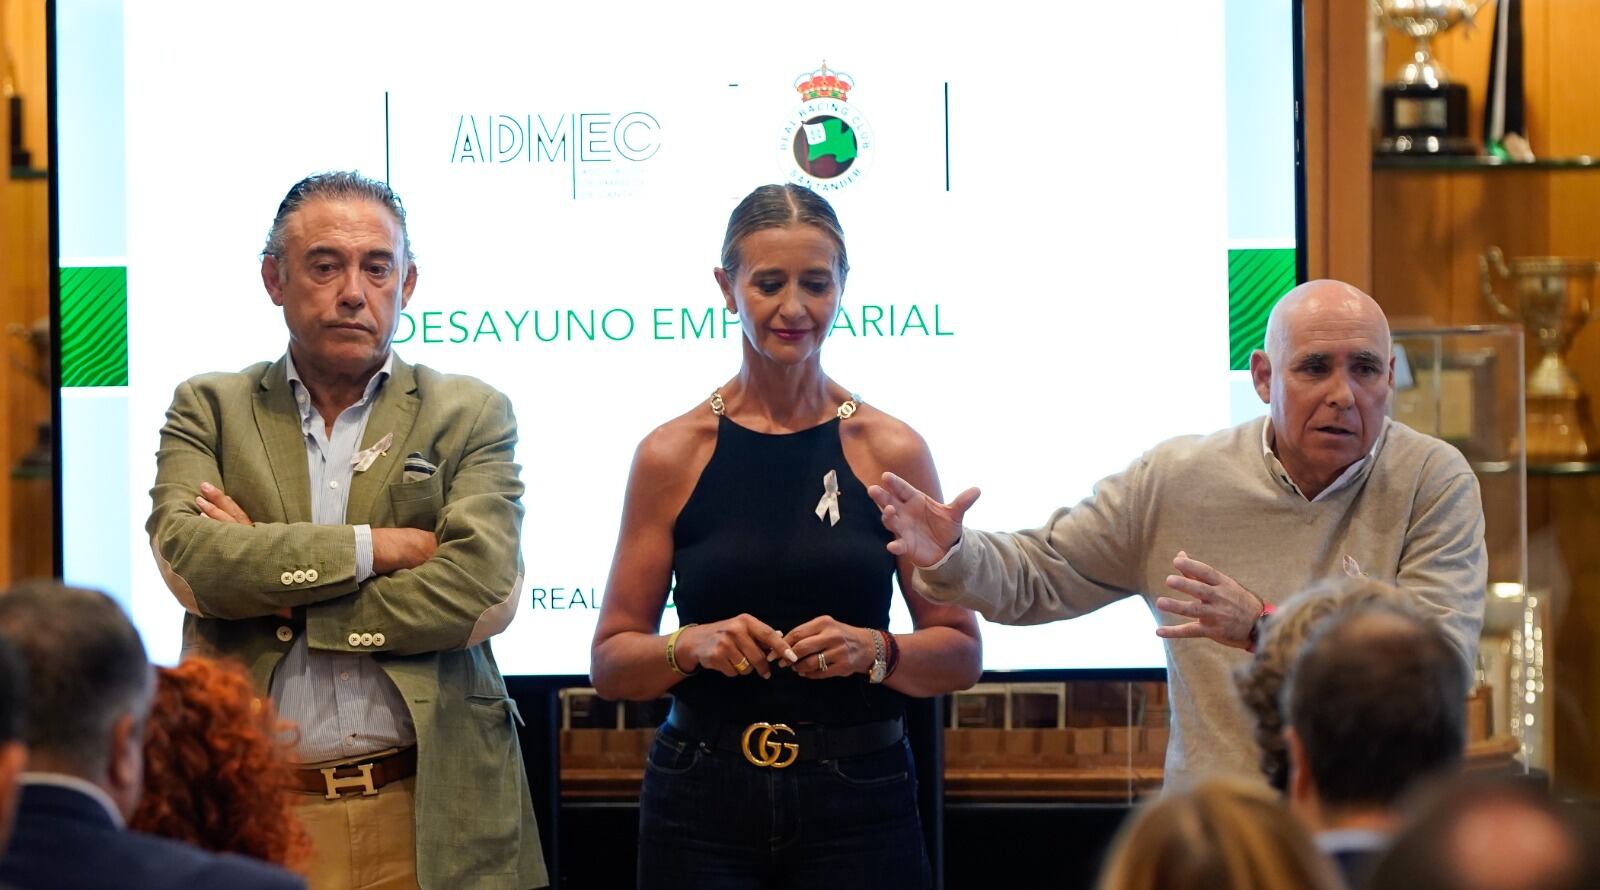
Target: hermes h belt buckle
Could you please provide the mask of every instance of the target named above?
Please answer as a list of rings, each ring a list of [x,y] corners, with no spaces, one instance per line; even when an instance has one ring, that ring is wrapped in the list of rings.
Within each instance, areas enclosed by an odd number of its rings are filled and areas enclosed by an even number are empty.
[[[374,764],[369,762],[360,764],[354,768],[359,769],[359,775],[339,778],[334,775],[338,767],[326,767],[319,770],[324,778],[326,785],[325,800],[336,800],[340,798],[344,789],[360,789],[363,796],[377,795],[377,789],[374,784],[372,774]],[[352,767],[341,767],[346,769]]]
[[[798,744],[790,742],[775,742],[772,738],[773,734],[779,732],[794,736],[794,732],[788,725],[759,722],[748,726],[741,737],[741,751],[747,761],[757,767],[785,768],[794,763],[798,756]]]

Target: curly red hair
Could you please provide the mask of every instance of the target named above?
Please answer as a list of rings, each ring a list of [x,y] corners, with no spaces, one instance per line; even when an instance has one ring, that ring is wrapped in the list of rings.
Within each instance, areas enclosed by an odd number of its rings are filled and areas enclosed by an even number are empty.
[[[179,840],[208,850],[241,854],[282,866],[295,867],[304,863],[311,844],[294,813],[289,796],[291,769],[285,756],[292,741],[279,724],[270,701],[259,695],[241,665],[197,656],[185,659],[176,668],[161,668],[145,735],[145,792],[129,824],[135,830]]]

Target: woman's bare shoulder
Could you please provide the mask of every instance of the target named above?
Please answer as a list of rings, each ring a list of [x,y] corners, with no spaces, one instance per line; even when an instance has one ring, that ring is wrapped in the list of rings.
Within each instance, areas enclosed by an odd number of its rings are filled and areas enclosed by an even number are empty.
[[[697,476],[716,442],[717,418],[703,402],[693,408],[655,427],[641,440],[635,455],[635,472],[646,472],[655,478],[668,477],[693,469]]]
[[[920,467],[930,462],[928,445],[921,435],[906,422],[869,403],[861,403],[854,415],[844,422],[844,433],[847,441],[853,439],[869,454],[879,469],[900,473],[915,467]]]

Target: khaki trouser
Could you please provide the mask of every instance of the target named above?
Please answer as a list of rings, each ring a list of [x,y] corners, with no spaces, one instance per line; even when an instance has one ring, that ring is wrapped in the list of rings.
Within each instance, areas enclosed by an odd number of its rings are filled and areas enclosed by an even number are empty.
[[[375,795],[347,794],[336,801],[308,793],[291,792],[297,813],[313,845],[308,872],[311,890],[416,890],[414,823],[414,796],[415,776],[385,785]]]

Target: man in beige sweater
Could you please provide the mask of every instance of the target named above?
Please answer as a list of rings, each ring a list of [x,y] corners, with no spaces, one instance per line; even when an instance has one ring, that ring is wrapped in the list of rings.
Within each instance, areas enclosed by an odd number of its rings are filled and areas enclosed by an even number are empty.
[[[1168,787],[1181,787],[1219,772],[1258,777],[1258,756],[1247,716],[1232,690],[1231,673],[1243,661],[1270,606],[1321,579],[1353,573],[1396,584],[1438,616],[1471,677],[1483,615],[1486,568],[1481,500],[1475,475],[1459,451],[1386,418],[1394,363],[1387,320],[1376,303],[1358,289],[1336,281],[1313,281],[1286,294],[1270,316],[1264,349],[1251,357],[1255,390],[1269,406],[1268,416],[1202,437],[1182,437],[1158,444],[1121,473],[1103,479],[1079,505],[1058,510],[1042,528],[1012,534],[963,529],[961,519],[979,495],[974,488],[941,505],[891,473],[870,490],[896,540],[888,548],[915,561],[917,589],[933,601],[958,603],[1004,624],[1032,624],[1076,617],[1131,595],[1148,600],[1167,648],[1172,724],[1166,762]]]

